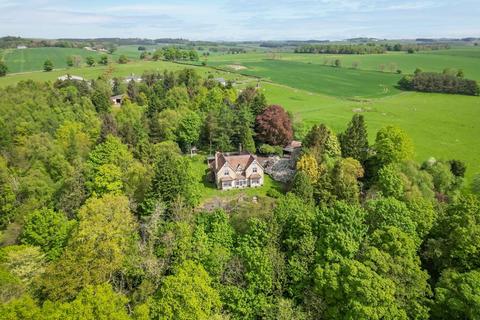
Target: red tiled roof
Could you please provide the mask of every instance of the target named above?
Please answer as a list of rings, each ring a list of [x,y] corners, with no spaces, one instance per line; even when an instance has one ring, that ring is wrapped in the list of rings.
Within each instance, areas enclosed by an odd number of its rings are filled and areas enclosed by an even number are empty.
[[[241,168],[241,171],[244,171],[255,159],[254,155],[248,154],[225,155],[222,153],[217,153],[216,156],[215,171],[218,172],[224,165],[226,162],[235,172]]]

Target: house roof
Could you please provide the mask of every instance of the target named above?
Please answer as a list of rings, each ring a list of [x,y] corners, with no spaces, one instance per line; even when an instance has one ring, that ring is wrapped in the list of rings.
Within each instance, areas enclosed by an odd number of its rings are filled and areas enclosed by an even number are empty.
[[[83,81],[84,79],[83,77],[72,75],[70,75],[66,74],[68,75],[64,75],[57,78],[59,80],[63,81],[68,80],[72,80]]]
[[[302,143],[301,141],[297,141],[293,140],[288,145],[284,147],[283,151],[293,152],[294,150],[302,147]]]
[[[119,95],[112,96],[109,98],[112,100],[123,99],[125,95],[123,94]]]
[[[251,165],[257,159],[253,155],[249,153],[239,154],[225,154],[217,152],[215,156],[216,157],[215,170],[217,172],[227,163],[234,171],[241,170],[243,171]]]

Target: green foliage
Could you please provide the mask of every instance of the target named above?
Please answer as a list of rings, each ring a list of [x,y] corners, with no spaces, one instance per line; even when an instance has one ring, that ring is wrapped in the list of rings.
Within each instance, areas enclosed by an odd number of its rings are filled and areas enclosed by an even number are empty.
[[[129,60],[127,56],[125,55],[120,55],[117,61],[120,64],[125,64],[129,62]]]
[[[198,114],[192,111],[186,111],[179,123],[177,131],[178,141],[180,145],[184,151],[189,152],[191,147],[193,147],[197,143],[199,139],[201,126],[202,124],[201,119]]]
[[[54,66],[53,67],[53,62],[50,60],[46,60],[44,63],[43,68],[45,72],[49,72],[52,71]]]
[[[367,233],[367,228],[365,224],[366,213],[365,210],[357,205],[352,205],[339,201],[329,208],[318,209],[316,227],[320,236],[317,245],[317,251],[321,259],[325,261],[337,261],[342,258],[353,258],[360,248],[361,244]]]
[[[345,159],[349,157],[357,160],[362,163],[366,161],[368,154],[368,147],[369,149],[367,129],[365,123],[363,115],[356,114],[352,118],[345,132],[339,136],[339,140],[341,147],[342,155]]]
[[[283,154],[283,148],[280,146],[273,146],[266,144],[261,144],[258,150],[259,153],[265,155],[279,155],[279,156]]]
[[[404,195],[404,187],[402,178],[395,164],[390,164],[381,168],[378,172],[378,179],[377,183],[379,190],[383,196],[388,197],[392,197],[396,199],[401,199]]]
[[[310,148],[312,152],[316,157],[318,162],[322,162],[326,156],[327,157],[334,158],[340,156],[341,152],[340,145],[337,138],[333,132],[329,128],[323,124],[318,125],[314,125],[305,137],[303,144],[305,147]]]
[[[156,157],[155,171],[154,176],[145,201],[143,205],[143,214],[151,214],[158,200],[162,201],[170,207],[176,200],[180,199],[190,206],[194,206],[198,201],[198,192],[196,188],[188,159],[184,158],[173,150],[162,150]]]
[[[427,161],[422,167],[432,176],[435,189],[437,192],[446,194],[455,189],[456,185],[457,179],[451,170],[450,164],[448,163],[432,160],[434,161]]]
[[[85,60],[87,65],[90,67],[93,67],[95,65],[95,61],[94,57],[90,56],[87,56]]]
[[[416,230],[417,226],[415,222],[416,219],[405,203],[393,198],[382,198],[374,200],[370,200],[367,204],[366,208],[368,213],[366,218],[367,224],[368,222],[370,232],[390,226],[393,226],[398,228],[413,238],[418,242]]]
[[[0,61],[0,77],[2,77],[6,75],[8,71],[8,68],[4,61]]]
[[[190,261],[186,261],[176,270],[175,274],[165,277],[159,290],[152,304],[151,315],[152,319],[179,319],[205,320],[210,319],[220,311],[221,302],[218,292],[212,287],[210,278],[202,266]]]
[[[398,127],[388,126],[378,130],[374,147],[379,160],[383,165],[399,162],[406,160],[412,159],[414,154],[414,150],[412,142],[406,133]]]
[[[11,222],[14,216],[14,211],[16,199],[16,195],[14,191],[13,176],[10,171],[4,158],[0,155],[0,228],[4,227],[10,222]]]
[[[9,272],[13,276],[21,281],[27,288],[42,275],[45,270],[45,259],[44,255],[38,247],[36,247],[25,245],[20,245],[16,246],[9,246],[5,247],[0,250],[0,266]]]
[[[318,293],[323,297],[325,306],[323,318],[328,319],[408,319],[406,313],[398,307],[395,301],[395,284],[391,280],[383,278],[370,268],[362,263],[355,260],[345,259],[341,259],[339,262],[329,263],[321,267],[317,267],[314,274],[315,288]]]
[[[315,256],[315,244],[317,240],[317,236],[314,229],[315,214],[312,206],[305,203],[304,199],[289,194],[285,197],[281,198],[277,206],[274,211],[274,215],[277,222],[279,224],[281,245],[286,253],[286,271],[288,275],[288,287],[289,293],[296,297],[302,296],[303,292],[309,285],[309,280],[313,267]]]
[[[471,195],[469,196],[463,196],[449,205],[443,213],[439,215],[436,225],[432,230],[432,237],[428,240],[427,245],[426,255],[433,264],[438,273],[447,268],[455,268],[461,272],[480,268],[480,240],[480,205],[480,201]]]
[[[292,183],[291,192],[301,199],[303,199],[306,203],[313,204],[314,202],[313,193],[314,195],[314,190],[312,182],[307,174],[303,171],[298,171],[295,175]]]
[[[74,226],[74,222],[68,220],[63,213],[54,211],[50,209],[35,210],[25,218],[25,222],[20,239],[22,243],[40,247],[45,253],[47,260],[54,260],[60,256],[67,241],[71,230]]]
[[[409,319],[429,319],[429,308],[431,292],[428,282],[429,277],[426,271],[422,271],[420,260],[416,254],[417,246],[414,240],[408,235],[396,227],[384,227],[386,228],[374,231],[370,238],[369,245],[365,249],[362,260],[364,264],[372,267],[381,276],[392,281],[395,285],[395,298],[397,306],[406,313]]]
[[[135,234],[136,223],[130,210],[127,197],[107,194],[102,199],[90,198],[78,213],[79,224],[67,245],[63,255],[57,262],[49,266],[42,280],[42,292],[49,298],[53,300],[67,300],[73,298],[82,289],[88,285],[94,285],[101,284],[111,279],[114,273],[120,271],[132,247]]]
[[[480,317],[480,271],[476,270],[464,273],[460,273],[454,270],[445,270],[442,275],[435,289],[435,301],[432,312],[432,319],[476,319]]]
[[[103,55],[101,56],[100,57],[98,63],[101,65],[107,65],[109,61],[108,58],[108,56],[107,55]]]

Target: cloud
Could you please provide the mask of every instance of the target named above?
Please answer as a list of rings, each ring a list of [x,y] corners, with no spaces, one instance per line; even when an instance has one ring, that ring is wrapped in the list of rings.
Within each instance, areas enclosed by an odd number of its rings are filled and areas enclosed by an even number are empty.
[[[477,18],[480,10],[476,0],[459,0],[454,4],[447,0],[297,0],[206,0],[202,2],[193,0],[165,0],[161,1],[147,0],[140,1],[118,0],[91,1],[29,0],[22,1],[0,0],[2,15],[0,19],[0,30],[5,34],[39,37],[147,37],[151,38],[170,37],[178,37],[213,40],[300,39],[340,39],[359,36],[370,36],[386,38],[412,38],[424,36],[479,36],[480,28]]]

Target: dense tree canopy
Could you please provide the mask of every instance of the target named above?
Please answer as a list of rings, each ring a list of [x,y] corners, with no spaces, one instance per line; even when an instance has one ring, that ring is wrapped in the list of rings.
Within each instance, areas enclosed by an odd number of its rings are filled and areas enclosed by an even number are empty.
[[[108,72],[93,81],[59,80],[52,84],[27,81],[0,90],[0,319],[268,319],[478,319],[480,252],[480,178],[470,179],[464,163],[459,159],[429,159],[420,164],[414,161],[413,142],[402,129],[391,126],[378,130],[375,143],[369,147],[364,117],[356,114],[341,134],[320,123],[309,128],[277,105],[268,106],[265,95],[258,88],[248,87],[238,92],[231,85],[221,86],[212,76],[202,79],[192,68],[173,72],[146,71],[140,82],[112,79]],[[283,185],[266,178],[264,188],[225,192],[215,189],[208,180],[206,156],[218,151],[259,151],[263,156],[279,155],[294,136],[303,138],[303,147],[281,162],[293,178]],[[196,60],[193,50],[169,46],[157,52],[159,59]],[[122,105],[112,107],[109,97],[113,94],[124,94]]]

